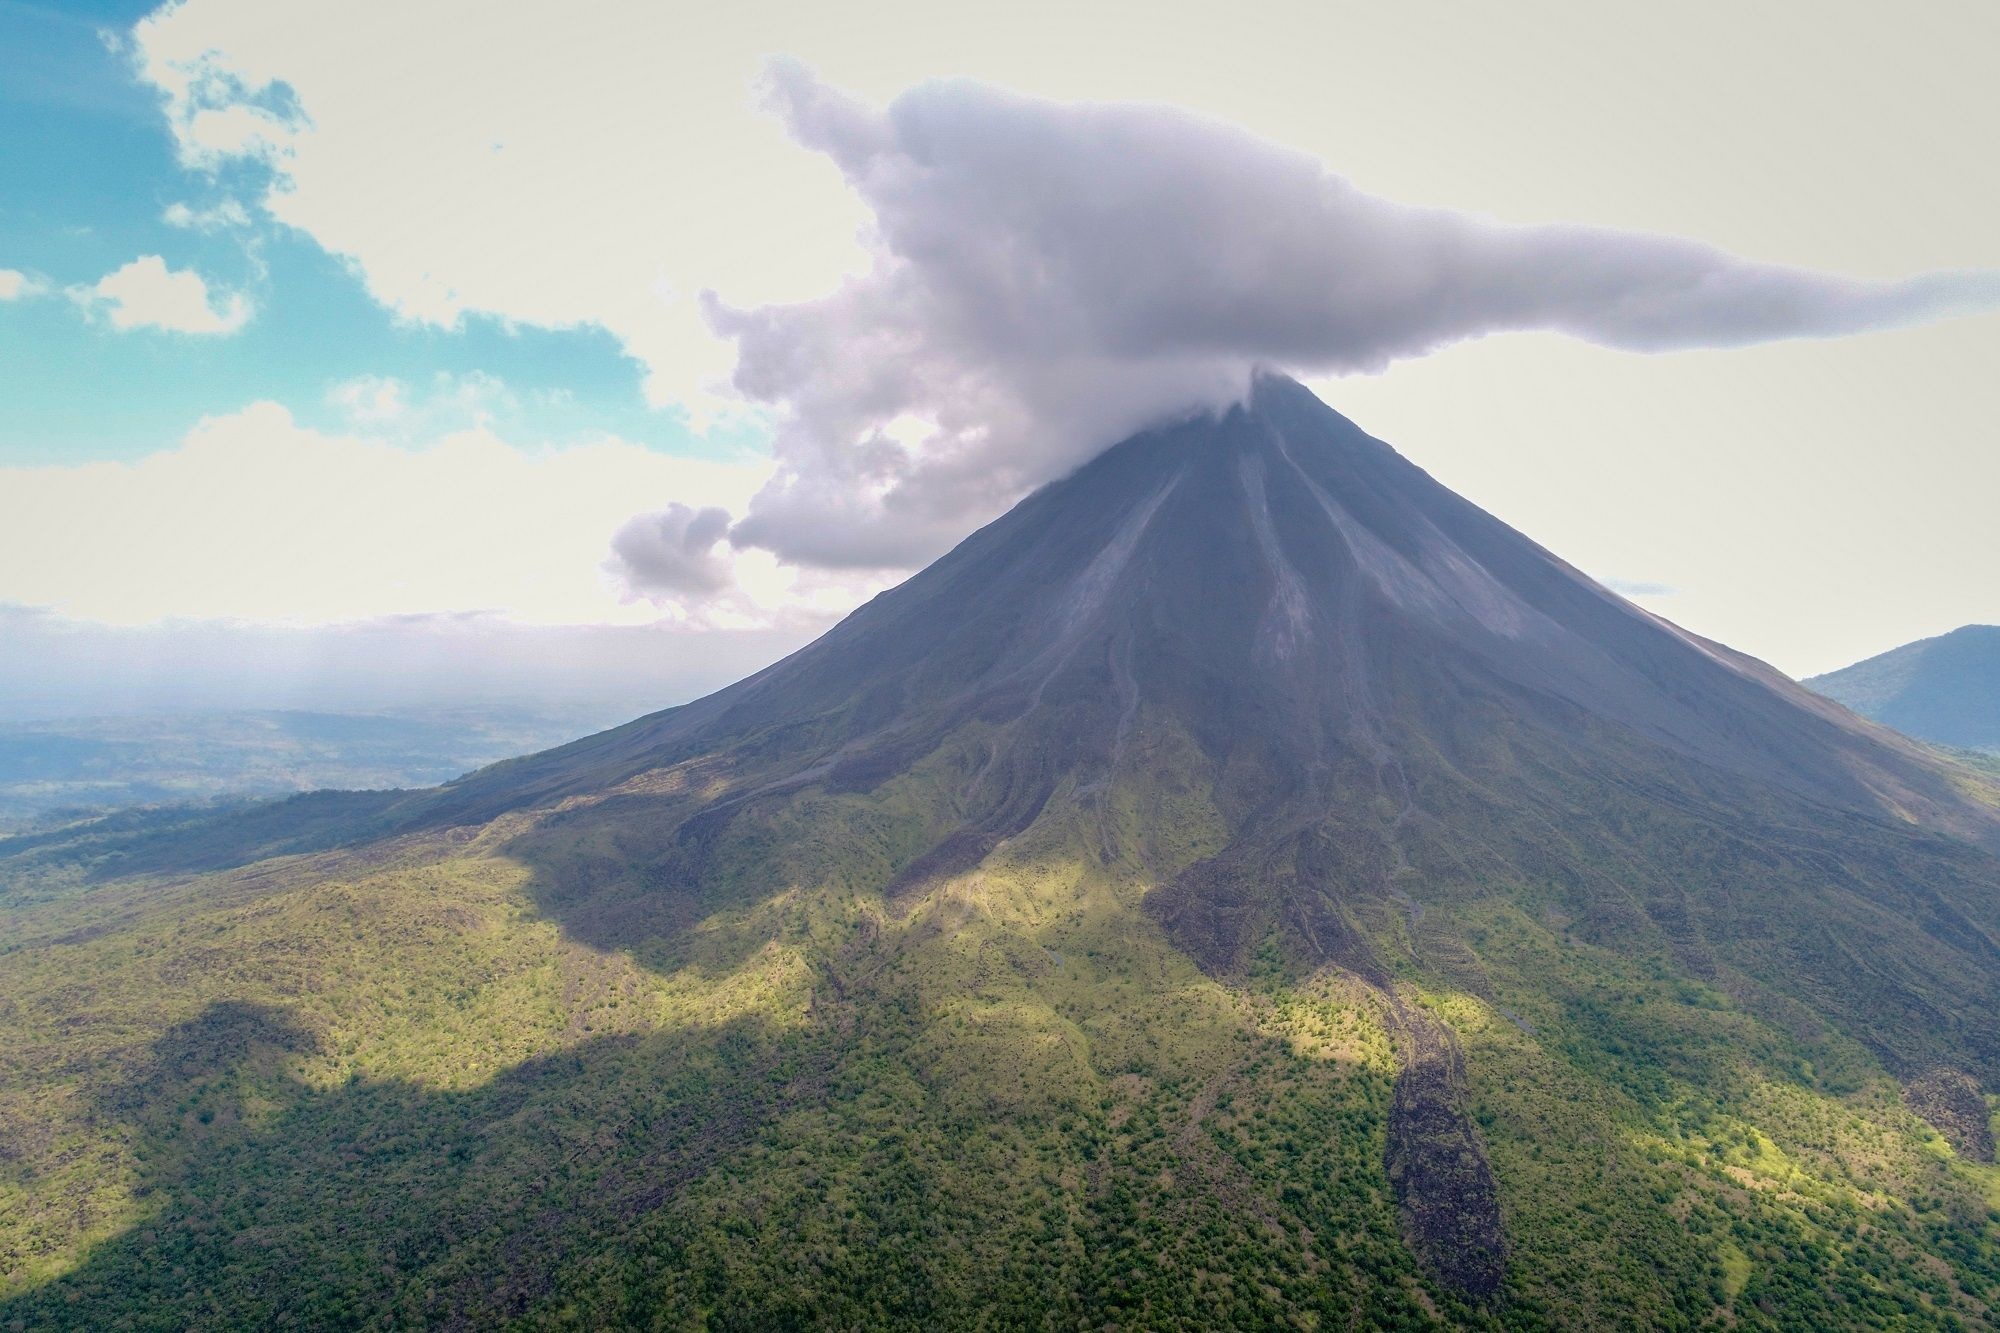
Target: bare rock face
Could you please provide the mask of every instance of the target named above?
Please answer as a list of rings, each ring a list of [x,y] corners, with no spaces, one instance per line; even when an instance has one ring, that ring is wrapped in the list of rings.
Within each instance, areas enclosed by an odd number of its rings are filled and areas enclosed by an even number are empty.
[[[1982,1164],[1995,1161],[1995,1142],[1992,1130],[1992,1114],[1976,1080],[1963,1071],[1939,1066],[1909,1081],[1904,1088],[1905,1100],[1912,1110],[1945,1137],[1960,1156]]]
[[[1388,1131],[1386,1170],[1398,1202],[1405,1240],[1424,1268],[1444,1284],[1476,1299],[1489,1299],[1499,1293],[1505,1274],[1505,1245],[1497,1186],[1476,1126],[1465,1108],[1462,1056],[1448,1029],[1409,1013],[1396,1023],[1406,1062],[1397,1079]]]

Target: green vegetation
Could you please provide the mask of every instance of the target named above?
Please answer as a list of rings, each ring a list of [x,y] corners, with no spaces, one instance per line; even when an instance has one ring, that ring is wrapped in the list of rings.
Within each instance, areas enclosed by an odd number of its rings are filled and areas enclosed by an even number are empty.
[[[55,894],[7,918],[5,1118],[13,1154],[0,1201],[12,1318],[100,1327],[262,1322],[283,1310],[333,1324],[428,1319],[447,1309],[581,1326],[658,1310],[669,1322],[759,1328],[802,1322],[961,1322],[994,1303],[1098,1322],[1148,1310],[1212,1322],[1238,1311],[1366,1311],[1390,1321],[1422,1307],[1378,1174],[1388,1054],[1366,1019],[1332,997],[1251,1003],[1204,978],[1139,922],[1128,893],[1044,845],[905,923],[826,881],[724,903],[639,955],[580,946],[538,912],[529,870],[500,849],[525,835],[514,826],[464,848],[414,841],[379,854],[286,860],[181,883],[126,881]],[[841,813],[793,806],[735,837],[753,847]],[[535,850],[540,861],[588,856],[605,829],[580,827]],[[1343,1237],[1337,1283],[1308,1228]],[[1245,1206],[1286,1221],[1281,1232],[1239,1212]],[[784,840],[803,862],[830,850]],[[94,935],[74,921],[123,921]]]
[[[1965,1161],[1911,1113],[1866,1043],[1784,1006],[1723,966],[1692,973],[1670,952],[1593,943],[1572,899],[1529,882],[1433,896],[1415,927],[1394,902],[1370,919],[1379,949],[1402,948],[1408,996],[1460,1036],[1471,1102],[1500,1190],[1509,1256],[1505,1290],[1482,1307],[1437,1286],[1405,1248],[1382,1161],[1396,1059],[1381,995],[1335,970],[1300,966],[1283,930],[1268,932],[1238,982],[1208,977],[1164,937],[1142,906],[1154,878],[1213,851],[1223,827],[1198,782],[1133,778],[1104,809],[1070,799],[904,914],[879,895],[893,870],[950,824],[954,776],[985,741],[976,729],[868,796],[809,788],[749,805],[706,850],[708,874],[679,882],[691,767],[529,817],[186,874],[138,871],[151,844],[98,831],[17,851],[0,902],[0,1327],[408,1326],[461,1318],[536,1327],[1632,1327],[1979,1327],[2000,1298],[1995,1168]],[[1177,815],[1141,854],[1104,863],[1102,820],[1155,821]],[[182,827],[172,837],[225,861],[234,843]]]

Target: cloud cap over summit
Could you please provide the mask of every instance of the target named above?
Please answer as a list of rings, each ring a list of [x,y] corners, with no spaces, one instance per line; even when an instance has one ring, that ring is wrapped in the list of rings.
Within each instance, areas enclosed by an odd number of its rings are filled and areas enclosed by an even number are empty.
[[[780,473],[736,530],[736,539],[812,564],[894,565],[917,562],[1027,488],[1061,474],[1141,424],[1241,397],[1257,365],[1310,374],[1364,371],[1498,331],[1554,331],[1615,348],[1646,352],[1854,334],[2000,306],[2000,272],[1961,269],[1879,282],[1742,259],[1697,241],[1589,226],[1507,224],[1467,213],[1397,203],[1367,194],[1310,156],[1166,106],[1043,102],[963,80],[923,84],[879,110],[828,87],[797,63],[775,62],[766,76],[769,100],[798,142],[831,158],[870,211],[871,267],[819,300],[741,310],[709,298],[711,324],[738,343],[737,390],[780,410]]]

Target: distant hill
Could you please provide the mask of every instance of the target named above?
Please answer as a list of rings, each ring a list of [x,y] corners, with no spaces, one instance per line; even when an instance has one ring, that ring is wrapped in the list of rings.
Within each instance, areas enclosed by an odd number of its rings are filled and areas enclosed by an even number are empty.
[[[2000,751],[2000,626],[1968,625],[1940,636],[1907,644],[1850,666],[1803,682],[1810,688],[1874,720],[1915,738],[1957,748]]]

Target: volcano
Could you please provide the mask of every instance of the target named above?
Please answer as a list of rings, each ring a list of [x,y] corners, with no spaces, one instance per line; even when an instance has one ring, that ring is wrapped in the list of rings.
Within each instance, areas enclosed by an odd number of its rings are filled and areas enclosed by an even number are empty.
[[[1831,809],[1938,827],[2000,851],[2000,816],[1926,752],[1799,687],[1771,668],[1638,609],[1443,487],[1289,380],[1263,376],[1244,407],[1135,437],[1030,498],[908,582],[876,598],[806,650],[710,698],[448,786],[431,805],[435,817],[484,818],[524,804],[602,789],[653,767],[750,741],[763,792],[810,782],[861,789],[931,753],[969,723],[995,729],[986,771],[966,790],[966,825],[905,874],[909,884],[958,870],[1035,820],[1060,787],[1084,802],[1111,789],[1149,727],[1176,728],[1196,743],[1231,813],[1262,832],[1383,797],[1403,820],[1417,813],[1410,766],[1468,772],[1502,732],[1562,745],[1582,770],[1614,748],[1670,768],[1694,767]]]
[[[744,1326],[1029,1324],[1692,1327],[1704,1321],[1979,1324],[2000,1308],[2000,1190],[1990,1106],[2000,1071],[2000,790],[1744,656],[1637,608],[1451,492],[1289,380],[1261,376],[1241,405],[1139,434],[1041,491],[793,656],[711,697],[424,792],[314,798],[171,826],[88,826],[15,847],[16,885],[88,877],[96,888],[13,911],[16,948],[71,948],[89,902],[123,892],[114,940],[172,904],[216,904],[233,931],[356,884],[427,923],[399,942],[350,912],[366,961],[332,969],[365,1016],[317,1009],[243,962],[197,1016],[118,1057],[127,1106],[245,1096],[283,1108],[215,1156],[169,1124],[170,1198],[199,1199],[360,1112],[283,1065],[380,1073],[423,1125],[458,1125],[497,1180],[419,1207],[395,1201],[401,1168],[295,1180],[246,1227],[350,1309],[425,1318],[613,1321],[674,1309]],[[211,1274],[207,1308],[313,1313],[232,1237],[173,1209],[17,1305],[108,1312],[153,1264]],[[515,1036],[487,1000],[447,1018],[401,978],[443,967],[464,998],[499,988],[508,931],[543,941],[542,1003],[565,1017]],[[440,1093],[402,1064],[419,1028],[489,1072],[479,1092]],[[399,1240],[353,1278],[338,1218],[360,1209]],[[316,960],[330,947],[316,918],[263,937]]]

